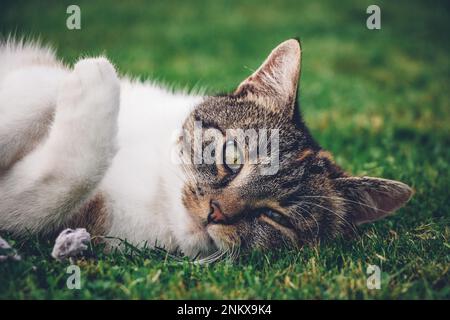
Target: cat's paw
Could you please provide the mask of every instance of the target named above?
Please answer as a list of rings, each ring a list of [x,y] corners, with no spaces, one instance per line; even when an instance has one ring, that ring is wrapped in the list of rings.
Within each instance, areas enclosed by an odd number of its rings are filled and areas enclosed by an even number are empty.
[[[75,108],[81,109],[85,109],[91,113],[97,113],[101,114],[105,112],[108,114],[114,114],[118,111],[120,99],[120,84],[114,67],[106,58],[101,57],[97,58],[89,58],[81,60],[75,64],[73,71],[66,78],[62,86],[58,100],[58,104],[65,108],[70,109],[73,113]]]
[[[96,157],[95,163],[99,159],[109,159],[116,153],[116,139],[118,128],[118,116],[120,105],[120,83],[115,70],[111,63],[105,58],[90,58],[79,61],[75,66],[72,72],[68,74],[60,89],[58,98],[53,130],[59,131],[58,136],[67,138],[58,138],[63,141],[72,141],[71,145],[76,145],[78,149],[84,149],[86,154],[90,153]]]
[[[114,66],[106,58],[102,57],[96,58],[89,58],[83,59],[79,61],[75,64],[73,73],[80,80],[82,85],[83,85],[84,89],[88,89],[101,86],[105,88],[110,87],[117,87],[119,84],[118,78]]]

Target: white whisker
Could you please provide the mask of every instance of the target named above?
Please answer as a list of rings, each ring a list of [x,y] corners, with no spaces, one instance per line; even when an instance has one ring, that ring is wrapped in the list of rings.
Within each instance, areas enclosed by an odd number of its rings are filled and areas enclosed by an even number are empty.
[[[301,201],[304,203],[305,203],[319,207],[330,212],[336,216],[343,222],[349,226],[352,230],[356,232],[353,225],[343,217],[340,215],[335,211],[323,206],[313,202]]]
[[[299,209],[306,213],[313,218],[317,227],[316,233],[315,237],[317,238],[319,236],[320,228],[319,224],[317,220],[312,213],[305,208],[301,207],[299,207]],[[309,228],[312,234],[312,229],[310,225],[309,227],[309,223],[303,215],[300,215],[301,218],[305,221]]]
[[[368,205],[364,203],[343,198],[344,197],[334,196],[300,196],[303,198],[318,198],[333,199],[337,199],[346,202],[354,203],[359,205],[367,207],[372,209],[381,211],[385,213],[389,213],[389,211],[386,211],[376,207]]]

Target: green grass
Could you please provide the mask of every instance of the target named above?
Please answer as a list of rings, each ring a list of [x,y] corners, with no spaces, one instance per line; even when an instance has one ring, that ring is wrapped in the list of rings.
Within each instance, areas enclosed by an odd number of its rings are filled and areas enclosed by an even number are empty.
[[[176,298],[261,298],[265,299],[354,298],[395,299],[450,298],[449,259],[449,164],[450,156],[449,53],[450,9],[446,2],[377,1],[382,10],[382,30],[370,31],[365,28],[365,10],[372,1],[273,1],[265,3],[258,1],[221,1],[180,2],[79,1],[82,11],[82,31],[70,31],[65,28],[65,6],[61,0],[42,5],[37,2],[3,1],[0,5],[0,33],[38,36],[54,45],[66,62],[73,63],[78,56],[105,53],[116,63],[121,73],[153,78],[187,87],[202,86],[213,92],[231,90],[260,63],[276,44],[295,35],[301,37],[303,49],[300,99],[305,118],[319,142],[334,153],[339,164],[354,174],[379,176],[401,180],[413,186],[417,192],[410,203],[395,216],[363,228],[360,237],[352,241],[339,240],[297,252],[285,250],[267,255],[255,252],[233,264],[222,262],[208,266],[179,263],[161,253],[147,250],[105,255],[95,247],[91,258],[78,261],[82,271],[82,290],[68,290],[65,285],[67,264],[50,259],[51,242],[33,239],[21,243],[10,238],[24,258],[21,262],[0,263],[0,298],[81,298],[169,299]],[[366,269],[368,264],[378,264],[382,270],[381,290],[368,290],[366,286]]]

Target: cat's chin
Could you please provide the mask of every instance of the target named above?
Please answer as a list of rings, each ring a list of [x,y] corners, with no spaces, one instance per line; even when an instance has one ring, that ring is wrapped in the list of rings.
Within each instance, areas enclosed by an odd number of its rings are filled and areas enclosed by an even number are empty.
[[[235,242],[236,238],[235,230],[232,226],[228,225],[214,224],[207,224],[201,223],[197,218],[190,216],[191,224],[189,232],[190,233],[190,237],[196,244],[197,252],[208,253],[214,252],[218,250],[222,251],[226,251],[231,248],[236,246]],[[199,255],[202,256],[203,254]]]
[[[211,224],[207,224],[205,220],[200,217],[193,212],[186,208],[186,223],[184,227],[187,236],[183,237],[183,241],[181,241],[181,247],[187,248],[183,252],[191,257],[194,256],[201,258],[217,252],[228,252],[231,248],[236,247],[237,237],[235,228],[231,225]]]
[[[222,251],[228,251],[238,246],[239,245],[239,241],[234,227],[230,225],[215,224],[211,224],[206,227],[207,232],[209,236],[212,240],[217,248]]]
[[[177,235],[179,245],[182,250],[184,254],[192,258],[200,258],[208,256],[218,250],[216,243],[207,230],[207,226],[200,221],[187,210],[186,209],[187,213],[183,218],[184,222],[181,228],[178,228],[178,232],[176,232],[176,237]]]

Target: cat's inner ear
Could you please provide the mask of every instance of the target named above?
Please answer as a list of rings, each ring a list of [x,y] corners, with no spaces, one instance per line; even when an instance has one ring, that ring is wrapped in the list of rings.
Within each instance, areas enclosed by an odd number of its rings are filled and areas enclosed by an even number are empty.
[[[292,116],[294,112],[294,105],[296,97],[300,68],[301,50],[299,42],[295,38],[282,43],[275,48],[261,66],[249,77],[241,83],[234,93],[234,95],[254,100],[270,108],[277,112],[282,112]]]
[[[336,179],[336,184],[339,190],[343,193],[347,206],[351,211],[349,213],[353,221],[357,225],[375,221],[383,218],[393,213],[407,202],[411,198],[413,191],[409,186],[401,182],[387,179],[367,177],[346,177]]]

